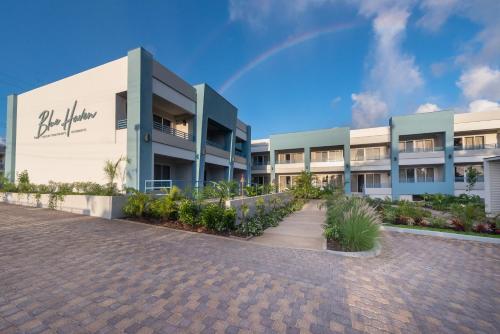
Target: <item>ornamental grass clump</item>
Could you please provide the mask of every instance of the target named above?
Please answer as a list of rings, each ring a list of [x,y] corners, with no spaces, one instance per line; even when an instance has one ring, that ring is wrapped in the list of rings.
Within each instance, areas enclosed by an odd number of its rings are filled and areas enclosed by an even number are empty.
[[[327,219],[324,228],[324,234],[329,242],[329,248],[346,251],[363,251],[372,249],[375,245],[376,241],[379,236],[379,227],[381,223],[381,218],[377,210],[373,207],[363,198],[340,196],[327,199]]]

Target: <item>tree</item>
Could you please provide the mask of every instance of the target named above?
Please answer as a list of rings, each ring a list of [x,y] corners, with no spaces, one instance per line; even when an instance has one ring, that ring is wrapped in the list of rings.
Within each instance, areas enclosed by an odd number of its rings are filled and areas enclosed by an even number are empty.
[[[476,183],[479,175],[479,173],[476,169],[471,166],[469,166],[466,171],[466,191],[469,192],[470,192]]]

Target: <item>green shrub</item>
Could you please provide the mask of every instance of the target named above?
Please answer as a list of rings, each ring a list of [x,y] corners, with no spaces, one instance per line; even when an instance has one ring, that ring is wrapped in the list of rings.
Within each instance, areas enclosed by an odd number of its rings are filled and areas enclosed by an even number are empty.
[[[214,203],[209,203],[202,209],[201,214],[201,225],[211,230],[219,232],[227,232],[233,229],[235,224],[236,216],[236,212],[233,208],[229,209],[226,209]]]
[[[429,226],[436,228],[443,228],[447,227],[447,220],[441,217],[437,216],[433,216],[428,218]]]
[[[345,251],[359,251],[368,250],[374,247],[377,238],[379,234],[379,226],[381,222],[380,216],[375,208],[369,205],[365,199],[356,197],[337,196],[328,198],[326,203],[327,209],[327,218],[324,227],[324,234],[327,239],[332,240],[336,240],[342,247]]]
[[[453,217],[458,221],[456,225],[461,225],[464,230],[468,232],[472,230],[474,223],[478,223],[484,221],[485,217],[485,213],[483,208],[474,204],[467,204],[465,205],[456,203],[452,205],[451,209]]]
[[[194,201],[187,199],[183,199],[180,204],[178,210],[179,220],[183,223],[192,226],[197,226],[199,223],[198,206]]]
[[[127,199],[126,205],[125,203],[123,210],[126,216],[131,217],[143,217],[148,205],[151,200],[151,196],[131,188],[131,193]]]
[[[344,223],[340,225],[340,231],[341,237],[340,242],[345,249],[349,251],[362,251],[372,249],[375,245],[376,240],[379,235],[380,218],[375,209],[365,202],[359,201],[355,201],[356,204],[349,211],[344,214],[345,219]]]

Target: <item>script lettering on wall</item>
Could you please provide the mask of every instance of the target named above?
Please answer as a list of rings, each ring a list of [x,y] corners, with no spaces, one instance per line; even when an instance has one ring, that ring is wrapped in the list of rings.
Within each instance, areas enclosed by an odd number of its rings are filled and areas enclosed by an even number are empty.
[[[40,113],[39,118],[38,130],[35,139],[50,137],[55,136],[65,135],[69,137],[71,133],[80,132],[87,130],[84,129],[71,130],[73,124],[86,121],[95,118],[98,112],[87,112],[85,107],[81,112],[77,113],[77,100],[75,100],[72,108],[67,108],[66,114],[64,120],[64,121],[54,116],[54,110],[45,110]],[[59,127],[63,130],[55,133],[49,133],[52,129]]]

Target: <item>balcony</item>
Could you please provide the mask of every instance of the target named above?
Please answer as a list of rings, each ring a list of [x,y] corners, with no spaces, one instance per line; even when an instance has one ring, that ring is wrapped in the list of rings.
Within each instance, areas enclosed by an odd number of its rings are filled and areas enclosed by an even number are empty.
[[[256,162],[254,161],[251,168],[253,173],[267,174],[271,173],[271,166],[269,162],[268,161],[264,162]]]
[[[291,159],[278,159],[278,161],[276,161],[275,166],[276,173],[299,173],[306,169],[305,168],[304,160],[300,158],[293,158]]]
[[[160,131],[160,132],[181,138],[185,140],[194,141],[194,135],[190,134],[162,124],[157,122],[153,122],[153,129]],[[123,129],[127,129],[127,119],[121,119],[116,122],[116,129],[119,130]]]
[[[351,171],[386,171],[391,169],[390,162],[390,155],[386,153],[375,156],[371,156],[355,157],[351,158]]]
[[[163,133],[178,137],[179,138],[190,141],[194,141],[194,135],[190,134],[162,124],[157,122],[153,122],[153,129],[157,130]]]
[[[473,162],[478,163],[482,163],[483,159],[489,157],[500,155],[500,144],[481,144],[483,145],[461,146],[454,146],[454,161],[457,163],[469,163]]]
[[[413,148],[405,148],[399,152],[399,165],[413,165],[436,164],[445,164],[445,155],[444,148],[440,146],[433,146],[435,147]]]

